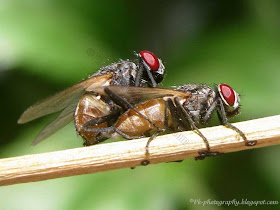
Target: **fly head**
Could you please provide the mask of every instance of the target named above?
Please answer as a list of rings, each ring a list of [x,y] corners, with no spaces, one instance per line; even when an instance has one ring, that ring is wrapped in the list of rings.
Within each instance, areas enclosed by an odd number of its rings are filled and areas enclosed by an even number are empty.
[[[227,116],[228,117],[232,117],[238,114],[240,110],[240,97],[238,93],[228,85],[226,84],[218,84],[217,87],[218,97],[220,97],[224,106]]]
[[[164,78],[165,68],[161,60],[156,55],[149,51],[142,51],[138,54],[136,54],[139,58],[139,65],[142,65],[144,69],[143,74],[143,79],[147,81],[149,86],[153,86],[152,79],[158,84],[162,82],[163,78]],[[149,77],[153,76],[152,77],[152,78]]]

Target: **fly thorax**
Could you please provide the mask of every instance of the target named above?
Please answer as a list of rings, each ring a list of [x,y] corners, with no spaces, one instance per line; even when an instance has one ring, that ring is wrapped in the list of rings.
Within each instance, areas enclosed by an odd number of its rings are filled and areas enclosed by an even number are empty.
[[[212,88],[209,88],[205,89],[202,95],[203,95],[203,98],[201,98],[200,103],[200,118],[203,118],[210,108],[214,102],[216,97],[216,95],[215,90],[214,92]]]
[[[196,85],[198,86],[194,86],[191,92],[192,94],[191,96],[184,105],[185,108],[189,111],[192,116],[194,121],[198,123],[200,123],[202,116],[204,116],[207,111],[210,107],[214,101],[215,95],[215,93],[212,88],[206,85]]]
[[[112,72],[114,73],[113,78],[110,85],[123,86],[128,86],[130,85],[131,77],[135,77],[136,66],[137,65],[132,62],[128,60],[121,60],[120,62],[114,63],[105,67],[102,68],[99,72],[104,74],[107,73]]]
[[[208,96],[208,103],[211,104],[213,103],[216,97],[216,95],[215,91],[211,91],[209,95]]]

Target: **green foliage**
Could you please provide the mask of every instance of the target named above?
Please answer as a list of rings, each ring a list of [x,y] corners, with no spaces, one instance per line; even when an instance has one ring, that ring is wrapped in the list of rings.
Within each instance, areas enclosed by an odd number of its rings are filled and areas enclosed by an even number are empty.
[[[133,51],[151,50],[164,60],[167,72],[163,86],[167,87],[188,83],[205,83],[211,85],[218,83],[227,83],[241,93],[242,113],[230,122],[252,119],[279,114],[280,65],[279,10],[277,1],[263,1],[228,2],[216,1],[205,4],[201,2],[165,2],[95,1],[71,2],[62,0],[58,1],[0,1],[0,89],[5,102],[1,104],[1,110],[5,110],[1,115],[4,126],[1,126],[1,146],[0,155],[3,158],[80,147],[83,141],[76,136],[73,124],[70,124],[44,142],[35,147],[30,146],[33,139],[39,131],[51,118],[24,125],[16,125],[17,118],[27,106],[92,74],[100,67],[120,59],[133,59]],[[146,209],[199,209],[203,206],[191,204],[190,199],[210,200],[278,200],[280,195],[280,188],[279,146],[266,148],[229,154],[201,161],[187,160],[180,164],[172,163],[139,167],[134,170],[126,169],[54,180],[3,187],[0,189],[1,209]],[[226,206],[205,205],[205,209],[225,208]],[[210,125],[218,124],[215,120]],[[258,206],[264,209],[269,206]]]

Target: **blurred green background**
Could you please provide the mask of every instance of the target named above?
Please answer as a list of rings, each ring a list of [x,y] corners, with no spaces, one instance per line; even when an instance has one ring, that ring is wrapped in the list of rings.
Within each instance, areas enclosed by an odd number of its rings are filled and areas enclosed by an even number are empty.
[[[36,147],[32,147],[31,143],[36,135],[54,116],[47,117],[22,125],[17,125],[17,119],[26,108],[36,102],[85,78],[95,72],[101,67],[119,59],[134,59],[133,51],[150,50],[164,60],[167,72],[163,87],[188,83],[203,83],[211,85],[218,83],[227,83],[241,94],[242,111],[240,115],[232,119],[231,122],[246,120],[280,114],[279,108],[280,70],[280,2],[276,0],[215,1],[147,1],[88,1],[42,0],[32,1],[0,0],[0,61],[1,121],[0,154],[1,158],[81,147],[83,141],[76,134],[72,123]],[[139,167],[134,170],[126,169],[87,175],[2,187],[0,189],[0,209],[167,209],[199,209],[203,206],[191,204],[190,199],[211,200],[279,200],[280,196],[280,146],[264,148],[232,153],[202,161],[186,160],[181,163],[174,163],[151,165],[147,167]],[[203,209],[223,209],[227,206],[205,205]],[[279,206],[259,206],[260,209],[279,209]],[[210,125],[217,125],[215,118]]]

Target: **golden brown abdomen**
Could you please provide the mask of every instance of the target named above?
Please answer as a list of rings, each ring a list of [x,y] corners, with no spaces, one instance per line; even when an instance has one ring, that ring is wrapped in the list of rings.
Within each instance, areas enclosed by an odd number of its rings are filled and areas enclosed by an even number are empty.
[[[147,132],[153,132],[157,130],[154,126],[133,110],[129,109],[129,110],[119,117],[118,121],[116,122],[115,127],[119,129],[121,131],[130,136],[140,136]],[[135,106],[135,109],[152,121],[154,124],[160,128],[164,128],[165,116],[165,100],[163,99],[153,99],[155,100],[150,100],[148,101]],[[167,124],[171,124],[171,119],[169,116],[169,123]]]
[[[111,111],[110,107],[107,103],[103,101],[99,95],[86,94],[81,97],[81,98],[76,108],[75,114],[74,117],[76,130],[78,133],[80,135],[86,140],[85,145],[90,145],[95,144],[95,139],[98,134],[99,133],[93,132],[89,132],[82,130],[82,127],[85,123],[98,117],[102,117],[107,115],[111,113]],[[87,127],[90,128],[103,128],[108,126],[107,122],[94,126]]]

